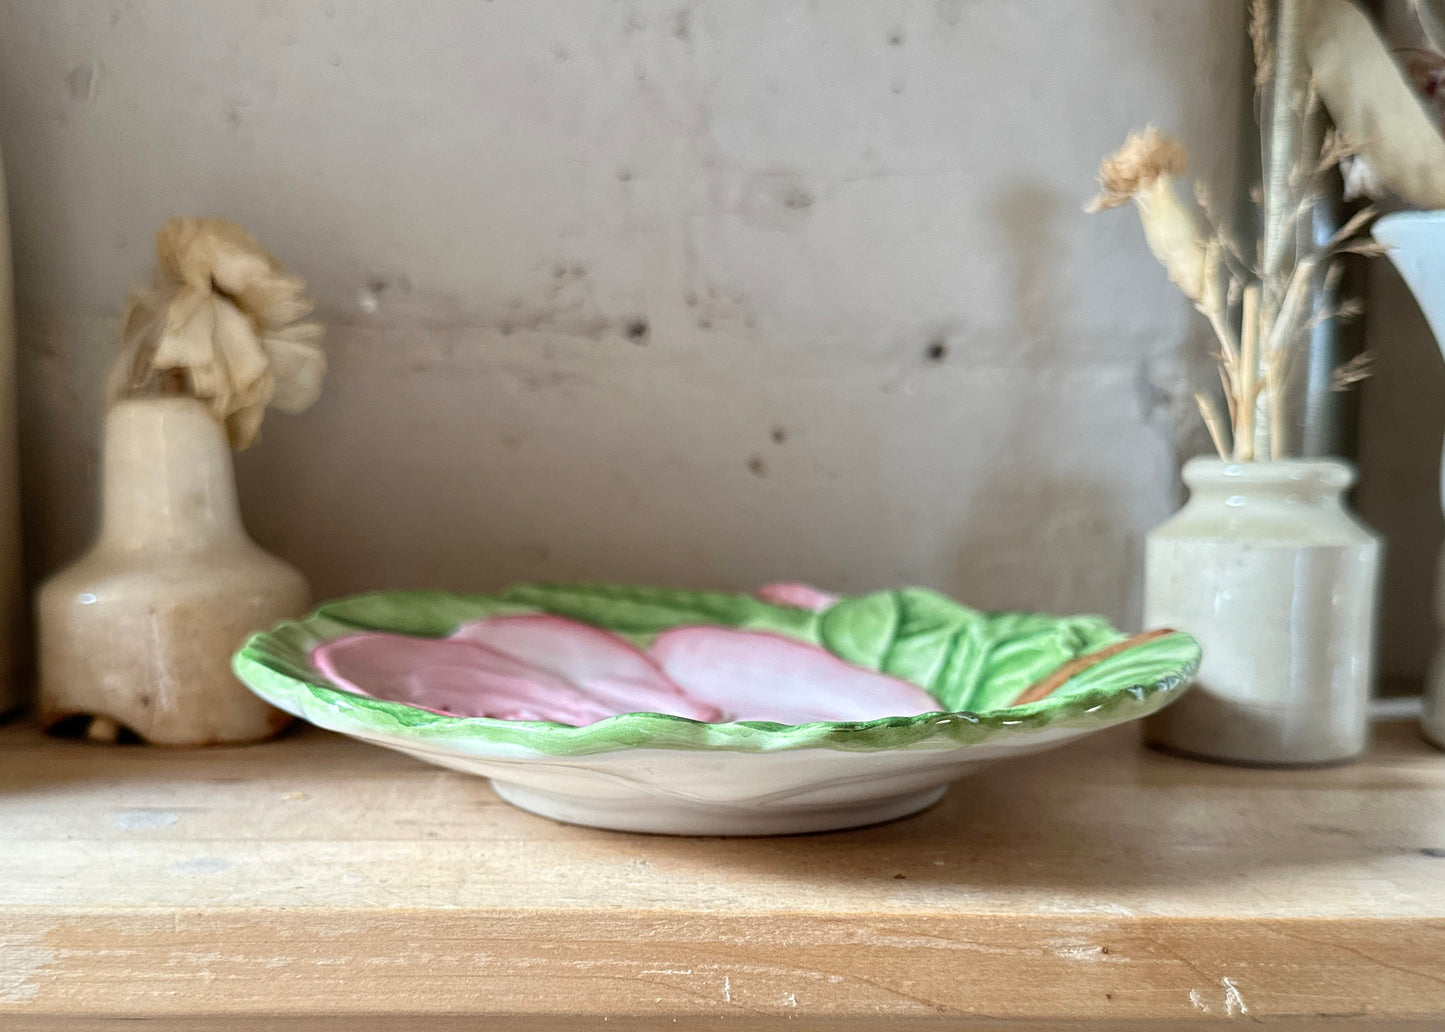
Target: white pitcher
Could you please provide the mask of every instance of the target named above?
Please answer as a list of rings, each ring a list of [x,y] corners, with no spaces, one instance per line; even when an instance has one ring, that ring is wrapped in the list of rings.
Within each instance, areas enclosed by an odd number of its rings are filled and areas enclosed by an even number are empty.
[[[1389,248],[1388,255],[1413,293],[1440,347],[1445,351],[1445,212],[1406,212],[1387,215],[1375,222],[1373,236]],[[1425,737],[1441,748],[1445,748],[1445,641],[1437,644],[1427,679],[1422,726]],[[1445,551],[1437,561],[1435,614],[1438,627],[1445,628]],[[1442,457],[1441,492],[1445,507],[1445,457]]]

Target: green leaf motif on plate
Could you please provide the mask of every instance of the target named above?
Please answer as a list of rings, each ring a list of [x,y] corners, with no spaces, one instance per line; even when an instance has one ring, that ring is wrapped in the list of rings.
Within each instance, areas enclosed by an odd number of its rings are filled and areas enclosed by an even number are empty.
[[[866,595],[840,601],[821,615],[819,634],[822,645],[847,661],[910,681],[928,689],[946,710],[985,710],[1005,706],[1033,684],[1075,657],[1118,640],[1122,636],[1099,617],[1058,618],[1034,614],[978,612],[927,589],[910,588]]]
[[[413,741],[444,741],[483,750],[520,748],[551,755],[581,755],[631,747],[765,751],[813,747],[868,752],[931,742],[965,745],[1003,733],[1024,733],[1060,724],[1073,727],[1100,726],[1143,715],[1163,705],[1185,688],[1200,662],[1198,644],[1179,631],[1142,643],[1087,667],[1046,698],[1012,707],[1018,695],[1065,664],[1124,637],[1098,617],[979,612],[926,589],[910,588],[841,599],[822,612],[766,603],[749,595],[610,585],[524,584],[494,595],[417,591],[381,592],[326,603],[312,615],[252,636],[234,658],[235,673],[263,698],[318,725],[361,735],[402,736]],[[755,721],[709,724],[663,714],[629,713],[582,726],[447,716],[347,692],[332,685],[310,660],[317,645],[364,629],[434,638],[449,635],[464,623],[493,616],[545,612],[604,628],[646,649],[657,635],[672,628],[705,624],[780,634],[826,648],[846,661],[917,683],[938,699],[940,713],[865,721],[785,725]]]
[[[612,631],[645,645],[661,632],[682,626],[713,625],[777,633],[816,643],[817,616],[811,611],[769,604],[748,595],[622,585],[578,585],[539,583],[513,586],[498,597]]]

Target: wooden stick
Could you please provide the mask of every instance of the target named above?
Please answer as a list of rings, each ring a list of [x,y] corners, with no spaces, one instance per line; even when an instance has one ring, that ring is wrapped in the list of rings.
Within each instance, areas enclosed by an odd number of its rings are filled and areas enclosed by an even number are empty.
[[[1255,457],[1255,444],[1256,406],[1258,391],[1259,357],[1258,353],[1260,288],[1258,284],[1252,284],[1244,289],[1242,310],[1239,395],[1236,400],[1237,412],[1234,441],[1234,458],[1238,461],[1252,461]]]
[[[1070,661],[1020,694],[1010,705],[1015,706],[1038,701],[1047,697],[1077,675],[1105,660],[1130,649],[1173,633],[1174,629],[1158,629],[1141,633]]]

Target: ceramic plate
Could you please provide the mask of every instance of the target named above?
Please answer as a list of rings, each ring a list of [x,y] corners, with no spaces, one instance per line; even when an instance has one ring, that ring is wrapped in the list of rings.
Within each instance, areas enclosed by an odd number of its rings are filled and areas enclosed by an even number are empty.
[[[931,805],[953,780],[992,762],[1040,750],[1153,712],[1184,691],[1199,662],[1199,646],[1185,633],[1162,631],[1127,639],[1100,618],[977,612],[923,588],[838,598],[796,585],[772,586],[755,596],[614,586],[522,585],[492,596],[410,591],[374,594],[327,604],[312,615],[253,636],[235,657],[234,670],[261,698],[313,724],[405,752],[442,766],[488,776],[501,797],[521,807],[557,820],[623,830],[681,834],[775,834],[843,828],[900,817]]]

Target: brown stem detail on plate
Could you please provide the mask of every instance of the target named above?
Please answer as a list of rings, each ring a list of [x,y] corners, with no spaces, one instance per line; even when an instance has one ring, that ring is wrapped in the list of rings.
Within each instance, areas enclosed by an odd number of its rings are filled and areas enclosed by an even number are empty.
[[[1093,652],[1078,657],[1065,664],[1048,676],[1029,687],[1011,703],[1010,707],[1038,701],[1047,697],[1077,675],[1103,661],[1132,648],[1174,633],[1173,629],[1164,628],[1143,632]]]

